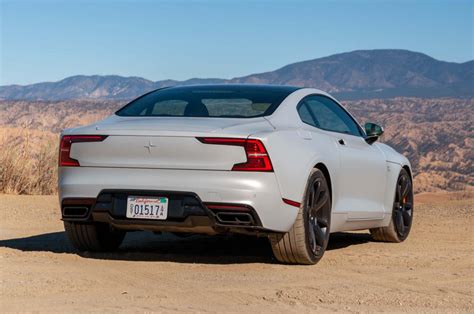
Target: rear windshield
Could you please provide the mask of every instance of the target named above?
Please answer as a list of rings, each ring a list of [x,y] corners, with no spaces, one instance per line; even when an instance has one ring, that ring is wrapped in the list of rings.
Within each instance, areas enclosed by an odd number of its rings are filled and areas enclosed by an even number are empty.
[[[135,100],[115,113],[119,116],[143,116],[166,117],[205,117],[228,118],[249,118],[265,116],[272,114],[285,97],[293,91],[285,88],[274,88],[260,89],[253,87],[246,88],[242,87],[224,87],[208,88],[201,86],[196,88],[186,87],[168,88],[155,91],[145,95]]]

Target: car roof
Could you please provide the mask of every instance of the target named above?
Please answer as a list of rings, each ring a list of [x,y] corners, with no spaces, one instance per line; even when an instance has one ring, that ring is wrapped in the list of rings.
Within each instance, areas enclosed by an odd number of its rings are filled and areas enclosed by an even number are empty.
[[[166,89],[173,89],[187,91],[185,90],[190,90],[197,91],[195,90],[210,91],[217,91],[215,92],[224,91],[254,91],[277,92],[283,92],[289,94],[301,88],[301,87],[290,86],[278,85],[250,84],[201,84],[199,85],[188,85],[167,87]]]

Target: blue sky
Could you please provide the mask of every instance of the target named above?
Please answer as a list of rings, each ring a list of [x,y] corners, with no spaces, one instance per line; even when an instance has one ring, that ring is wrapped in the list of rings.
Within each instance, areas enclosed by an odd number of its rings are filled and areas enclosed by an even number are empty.
[[[75,74],[115,74],[127,76],[140,76],[152,80],[169,79],[185,79],[193,77],[213,77],[228,78],[272,70],[291,63],[359,49],[398,48],[422,52],[441,60],[462,62],[473,59],[473,40],[474,1],[385,1],[381,0],[349,1],[224,1],[205,0],[197,1],[133,1],[113,0],[80,1],[0,0],[0,85],[13,84],[26,84],[44,81],[55,81]]]

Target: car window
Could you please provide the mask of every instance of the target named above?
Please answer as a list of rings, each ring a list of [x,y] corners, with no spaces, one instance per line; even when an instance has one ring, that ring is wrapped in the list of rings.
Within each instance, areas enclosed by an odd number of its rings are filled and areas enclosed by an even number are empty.
[[[188,102],[181,100],[166,100],[164,101],[160,101],[155,103],[152,108],[151,115],[156,116],[174,115],[173,116],[183,115],[185,109]],[[141,115],[145,115],[147,114],[146,110],[141,113]]]
[[[298,88],[291,87],[265,86],[261,87],[255,86],[243,86],[229,84],[231,85],[174,87],[157,90],[138,98],[116,112],[117,116],[130,117],[136,116],[165,117],[195,117],[238,118],[249,118],[266,116],[271,115],[285,98]]]
[[[238,117],[246,117],[257,116],[266,111],[271,105],[271,103],[256,103],[249,99],[245,98],[233,98],[225,99],[214,98],[210,99],[202,99],[201,101],[206,107],[209,113],[209,116],[215,116]]]
[[[306,102],[304,102],[299,106],[298,111],[300,117],[303,122],[313,126],[318,127],[318,126],[314,118],[310,112],[308,108],[308,106]]]
[[[362,136],[360,129],[357,124],[347,112],[338,104],[329,98],[321,95],[308,96],[299,104],[298,111],[303,122],[307,123],[319,128],[330,131],[349,134],[357,136]],[[313,123],[308,123],[308,114],[312,117]]]

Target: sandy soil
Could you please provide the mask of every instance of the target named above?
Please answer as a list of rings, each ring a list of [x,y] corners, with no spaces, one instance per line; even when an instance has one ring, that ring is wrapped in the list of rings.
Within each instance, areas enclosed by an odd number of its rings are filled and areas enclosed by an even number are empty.
[[[472,200],[455,200],[434,204],[418,204],[412,233],[407,241],[401,244],[373,243],[367,232],[334,234],[331,238],[329,248],[321,262],[314,266],[291,266],[275,264],[266,240],[241,237],[209,237],[197,236],[183,239],[170,235],[155,235],[151,233],[129,233],[120,252],[111,254],[94,254],[76,255],[68,244],[59,219],[57,200],[55,196],[20,196],[0,195],[0,311],[125,311],[250,312],[369,311],[391,311],[404,312],[437,311],[474,312],[474,272],[473,217],[474,206]]]

